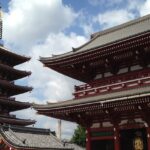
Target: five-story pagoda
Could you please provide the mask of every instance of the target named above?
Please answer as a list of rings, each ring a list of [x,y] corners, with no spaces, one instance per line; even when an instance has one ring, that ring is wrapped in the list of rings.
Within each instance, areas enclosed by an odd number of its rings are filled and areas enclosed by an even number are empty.
[[[30,75],[32,73],[15,69],[14,67],[25,62],[30,60],[30,58],[16,54],[11,52],[2,45],[4,44],[0,44],[0,123],[1,125],[5,124],[12,125],[19,125],[24,126],[34,124],[35,122],[34,120],[30,120],[20,119],[16,118],[15,115],[11,115],[10,112],[16,111],[28,108],[32,105],[31,104],[26,102],[22,102],[16,101],[14,97],[11,96],[13,96],[33,90],[31,89],[33,88],[24,86],[16,85],[14,82],[15,80],[23,78]],[[0,17],[0,40],[2,37],[2,23],[1,14]]]
[[[0,48],[0,123],[3,124],[21,125],[26,126],[24,125],[29,125],[35,123],[35,121],[30,120],[18,119],[14,116],[16,115],[11,115],[10,112],[11,112],[27,108],[28,108],[32,105],[29,103],[15,101],[15,98],[11,96],[14,96],[18,94],[24,93],[33,90],[31,89],[33,88],[24,86],[16,85],[15,86],[14,81],[30,75],[31,73],[32,72],[21,71],[14,68],[14,66],[25,62],[31,59],[29,58],[15,54],[9,51],[1,45]]]

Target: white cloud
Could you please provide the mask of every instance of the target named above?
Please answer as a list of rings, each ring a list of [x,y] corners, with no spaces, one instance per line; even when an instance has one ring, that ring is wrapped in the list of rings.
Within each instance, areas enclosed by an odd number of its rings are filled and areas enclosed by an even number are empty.
[[[99,23],[102,28],[104,29],[115,26],[116,25],[120,25],[118,24],[124,23],[130,20],[134,19],[134,17],[135,17],[133,13],[131,13],[126,10],[113,10],[111,11],[107,11],[103,13],[100,14],[94,18],[94,21]]]
[[[48,36],[50,32],[53,33],[57,33],[70,26],[73,22],[77,15],[70,7],[63,5],[62,1],[60,0],[43,0],[45,1],[37,0],[23,0],[25,1],[17,0],[11,0],[9,4],[9,13],[5,13],[4,16],[4,38],[5,42],[13,43],[13,45],[21,47],[28,48],[32,45],[37,43],[38,42],[42,42]]]
[[[70,122],[64,121],[62,121],[62,129],[61,127],[62,133],[62,139],[70,139],[70,135],[73,135],[74,131],[77,126],[76,124]]]
[[[126,10],[131,11],[132,11],[136,10],[138,13],[141,7],[142,4],[143,6],[144,1],[142,0],[131,0],[133,1],[129,0],[127,2],[127,6]],[[135,12],[134,11],[134,13],[135,13]]]
[[[32,47],[30,52],[29,53],[30,56],[32,56],[32,60],[29,62],[18,66],[19,69],[30,70],[32,71],[32,75],[28,79],[28,83],[29,85],[34,87],[34,89],[31,95],[38,96],[42,96],[44,102],[45,101],[56,101],[68,99],[72,98],[72,94],[74,86],[74,84],[78,84],[78,82],[74,80],[57,73],[58,72],[52,71],[52,70],[42,66],[44,65],[36,59],[39,59],[39,56],[51,56],[51,54],[56,54],[65,52],[71,50],[73,46],[74,47],[78,46],[84,43],[86,40],[84,37],[76,35],[77,34],[72,33],[68,36],[62,33],[56,34],[51,33],[43,44],[36,45]]]
[[[145,15],[150,14],[150,0],[146,0],[143,4],[144,5],[141,5],[139,12],[140,10],[140,14],[141,16]]]
[[[61,54],[65,52],[73,50],[72,49],[72,47],[76,47],[86,42],[88,40],[84,37],[79,35],[74,34],[76,33],[71,33],[68,35],[66,35],[62,32],[57,33],[59,34],[50,33],[44,43],[33,46],[31,52],[29,54],[35,58],[38,58],[40,56],[47,57],[52,55],[53,54]]]
[[[113,6],[114,3],[116,7],[114,7],[111,9],[110,10],[106,9],[106,11],[100,12],[97,16],[93,17],[93,23],[98,23],[100,27],[98,28],[103,29],[104,29],[112,27],[129,21],[134,19],[135,18],[139,17],[137,16],[142,16],[147,14],[150,13],[150,0],[145,0],[147,1],[141,0],[126,0],[126,4],[122,5],[123,3],[123,1],[121,0],[117,0],[110,2]],[[103,3],[103,0],[96,0],[97,3]],[[111,4],[108,4],[107,3],[109,0],[104,2],[107,4],[104,4],[106,6]],[[120,6],[119,9],[117,9],[117,6]],[[121,5],[117,5],[117,4],[122,3]]]
[[[81,24],[82,30],[83,28],[84,33],[87,37],[91,35],[94,31],[92,24],[93,23],[89,24],[83,23],[85,24]]]

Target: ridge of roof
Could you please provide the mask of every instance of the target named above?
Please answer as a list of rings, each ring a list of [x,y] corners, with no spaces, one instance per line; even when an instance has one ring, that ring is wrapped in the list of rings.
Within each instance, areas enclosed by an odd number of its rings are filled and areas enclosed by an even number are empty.
[[[91,33],[91,38],[92,38],[103,35],[104,34],[106,34],[113,31],[118,29],[119,27],[119,29],[122,28],[135,24],[138,22],[145,20],[149,18],[150,18],[150,14],[146,15],[135,19],[133,20],[131,20],[129,21],[118,25],[104,30],[96,32],[92,34]]]
[[[40,61],[44,63],[44,62],[53,60],[58,59],[64,57],[70,56],[72,54],[77,54],[81,52],[87,52],[88,50],[92,50],[97,48],[100,47],[108,45],[106,44],[111,44],[115,42],[116,42],[133,37],[134,36],[138,36],[136,35],[142,34],[146,32],[150,31],[150,24],[149,22],[150,18],[150,14],[145,16],[144,16],[130,21],[117,26],[115,26],[111,28],[98,32],[95,33],[94,37],[89,40],[89,41],[82,45],[76,48],[72,48],[72,51],[58,55],[54,55],[51,57],[40,57]],[[138,26],[133,26],[133,25],[137,25]],[[147,21],[148,19],[148,22],[144,22]],[[140,24],[143,23],[143,25]]]
[[[20,126],[12,125],[14,126],[10,125],[1,125],[0,128],[2,128],[6,130],[10,129],[14,131],[21,132],[21,131],[25,132],[29,132],[34,133],[32,132],[37,133],[39,133],[46,134],[44,133],[49,134],[52,132],[54,132],[49,129],[38,128],[32,127],[28,127]]]
[[[132,20],[129,21],[113,27],[100,31],[93,34],[91,34],[91,38],[92,36],[91,40],[84,44],[76,48],[73,48],[75,52],[76,51],[77,51],[81,48],[90,43],[99,37],[104,35],[118,30],[121,29],[131,26],[140,22],[146,20],[150,18],[150,14],[147,15],[142,17]]]

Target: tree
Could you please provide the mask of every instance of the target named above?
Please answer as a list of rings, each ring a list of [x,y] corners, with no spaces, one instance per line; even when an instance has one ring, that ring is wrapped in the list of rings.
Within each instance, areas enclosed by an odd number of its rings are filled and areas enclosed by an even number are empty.
[[[83,127],[79,125],[78,125],[74,132],[73,136],[72,137],[71,142],[75,143],[80,146],[85,147],[86,143],[86,129]]]

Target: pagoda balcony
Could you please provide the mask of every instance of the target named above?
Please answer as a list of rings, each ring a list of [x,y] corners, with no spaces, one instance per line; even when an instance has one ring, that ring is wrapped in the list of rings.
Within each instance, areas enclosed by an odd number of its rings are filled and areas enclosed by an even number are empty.
[[[137,88],[143,86],[149,86],[150,84],[150,69],[146,69],[148,70],[134,71],[132,73],[124,74],[113,77],[108,77],[104,79],[100,79],[92,82],[90,84],[86,84],[79,86],[75,86],[75,93],[72,94],[76,97],[74,98],[77,99],[84,97],[87,97],[104,94],[111,92],[111,93],[114,92],[123,91],[125,90]]]
[[[18,70],[11,67],[7,65],[3,64],[0,63],[0,78],[2,79],[6,79],[10,81],[19,79],[27,76],[31,75],[31,72],[23,71]]]
[[[16,85],[5,80],[1,80],[0,78],[0,85],[1,91],[0,92],[2,93],[0,93],[3,97],[3,95],[8,97],[11,96],[24,93],[27,92],[32,91],[32,87],[22,86]]]

